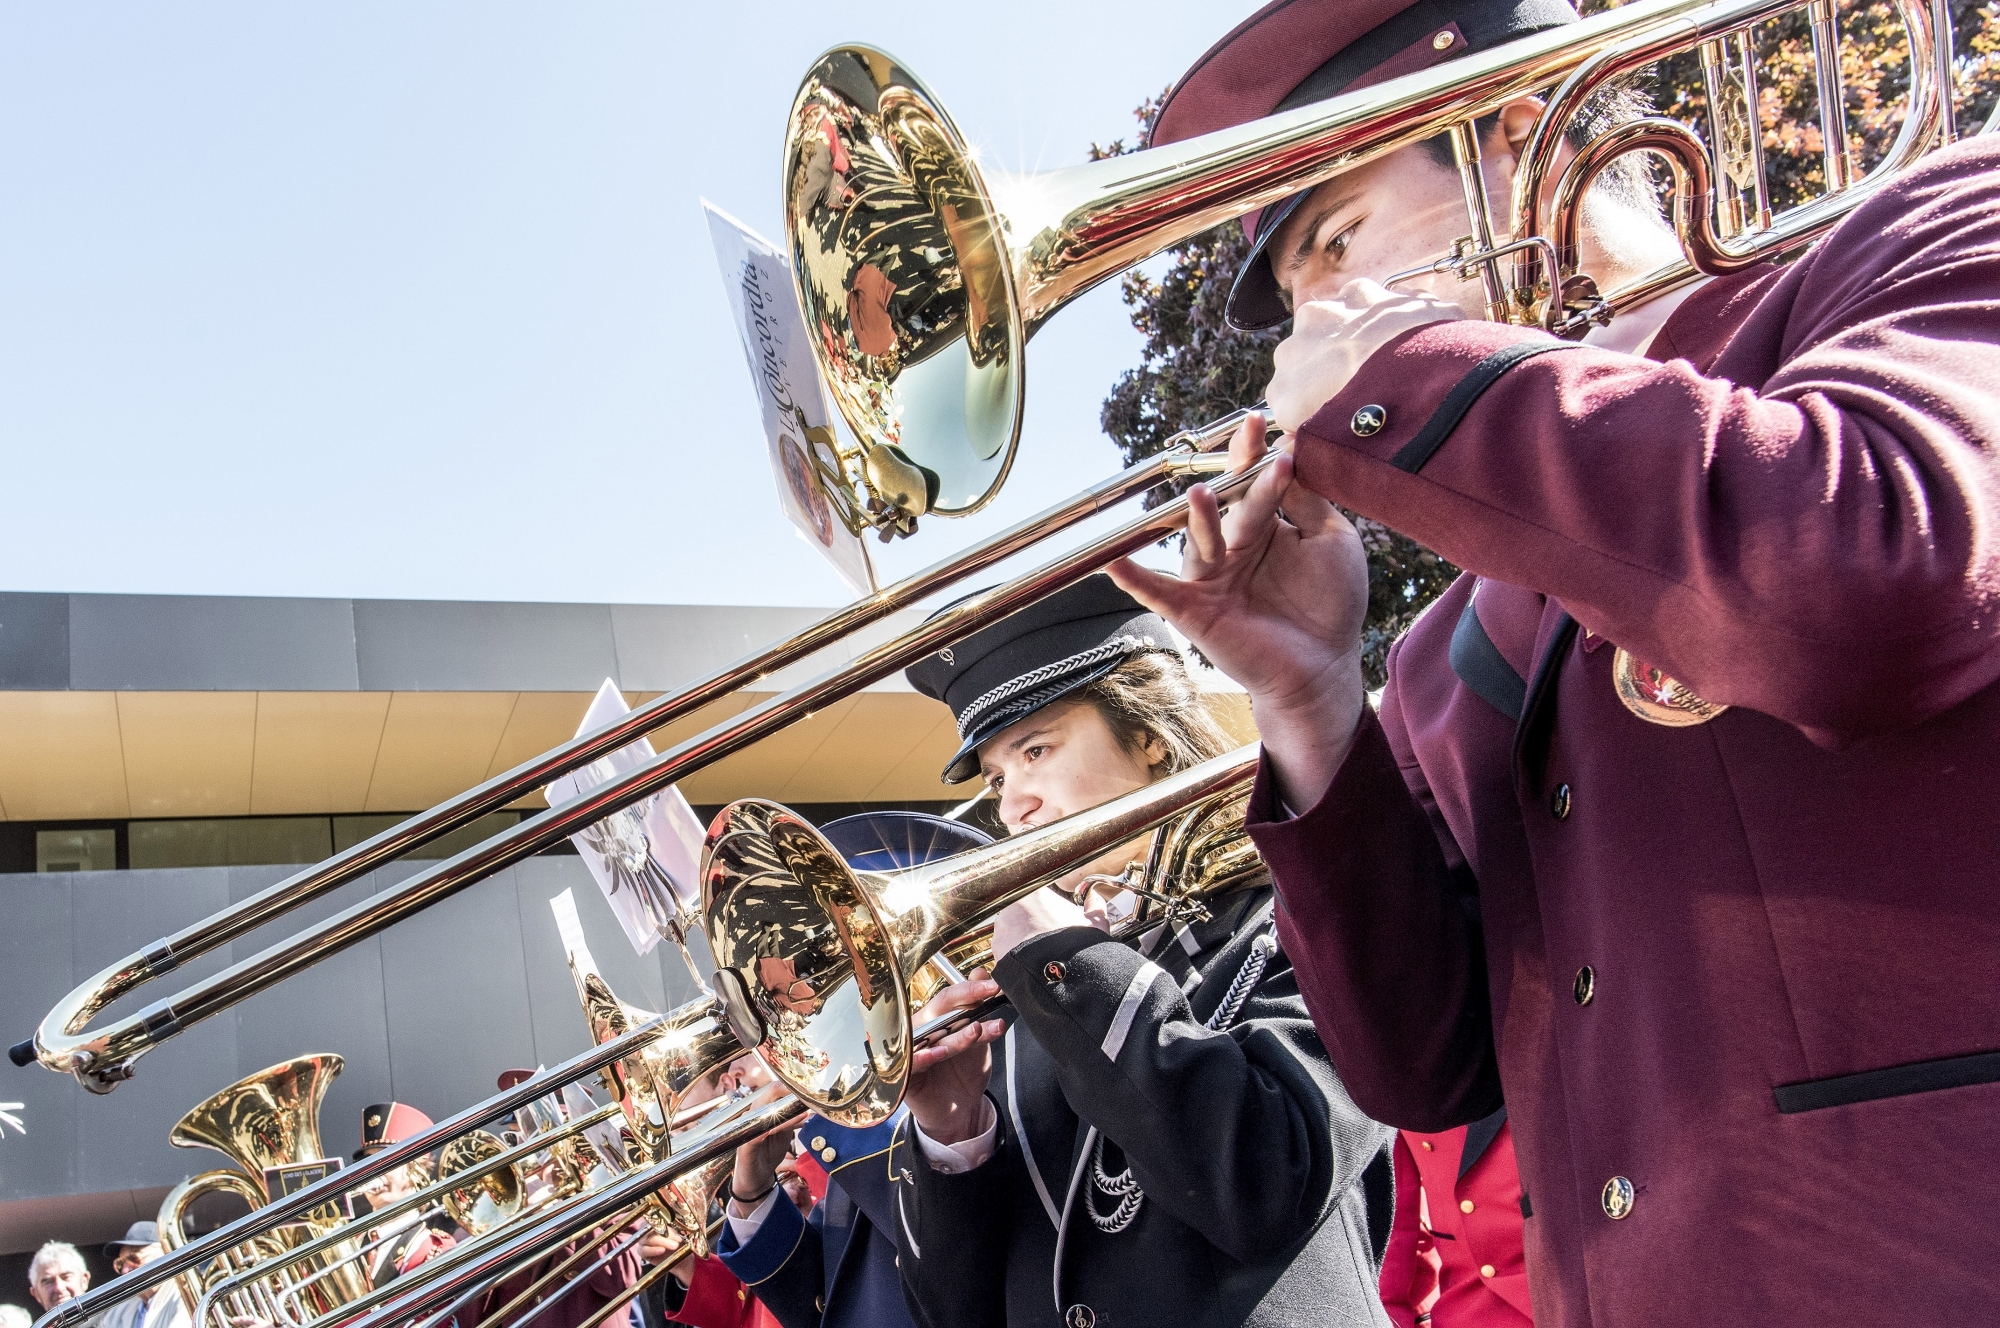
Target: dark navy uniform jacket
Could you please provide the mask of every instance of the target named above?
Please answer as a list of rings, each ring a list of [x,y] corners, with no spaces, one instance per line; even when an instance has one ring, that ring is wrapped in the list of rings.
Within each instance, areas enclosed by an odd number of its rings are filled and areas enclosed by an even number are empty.
[[[900,1113],[887,1122],[864,1130],[839,1126],[813,1114],[798,1131],[830,1175],[825,1199],[805,1218],[789,1200],[776,1202],[751,1240],[739,1246],[727,1224],[717,1247],[721,1260],[787,1328],[907,1328],[911,1323],[896,1267],[897,1249],[890,1232],[895,1202],[888,1166],[892,1133],[905,1117]]]
[[[911,1123],[898,1130],[892,1161],[900,1203],[895,1228],[911,1305],[926,1328],[1005,1324],[1012,1328],[1215,1328],[1389,1324],[1375,1288],[1379,1249],[1364,1172],[1377,1181],[1373,1218],[1386,1238],[1389,1130],[1364,1117],[1346,1093],[1318,1041],[1284,952],[1272,953],[1237,1017],[1223,1032],[1205,1027],[1254,950],[1272,941],[1272,895],[1261,887],[1219,901],[1212,921],[1159,935],[1140,951],[1086,927],[1066,928],[1027,940],[994,968],[1018,1018],[998,1043],[988,1094],[999,1116],[996,1151],[983,1165],[955,1175],[934,1170],[920,1153]],[[1117,1232],[1102,1231],[1087,1213],[1094,1125],[1108,1142],[1103,1169],[1114,1175],[1128,1166],[1146,1195],[1132,1224]],[[1099,1194],[1096,1211],[1109,1214],[1116,1202]]]

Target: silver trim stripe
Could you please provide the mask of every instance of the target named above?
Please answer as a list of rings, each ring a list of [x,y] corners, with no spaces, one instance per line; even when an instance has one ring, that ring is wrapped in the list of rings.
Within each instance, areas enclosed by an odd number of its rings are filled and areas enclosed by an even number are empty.
[[[1165,976],[1164,970],[1150,960],[1145,960],[1128,985],[1121,1002],[1101,1045],[1102,1052],[1114,1063],[1124,1044],[1143,1000],[1155,980]]]
[[[1016,1085],[1016,1066],[1018,1057],[1014,1043],[1015,1028],[1010,1024],[1004,1036],[1004,1046],[1007,1062],[1006,1085],[1009,1114],[1013,1122],[1015,1134],[1020,1143],[1024,1159],[1035,1189],[1049,1218],[1060,1234],[1061,1219],[1034,1157],[1026,1128],[1019,1109]]]

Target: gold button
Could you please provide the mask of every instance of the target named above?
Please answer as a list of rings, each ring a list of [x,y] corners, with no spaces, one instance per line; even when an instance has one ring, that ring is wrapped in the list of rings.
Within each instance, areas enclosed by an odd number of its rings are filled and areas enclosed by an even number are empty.
[[[1386,425],[1388,417],[1386,409],[1380,405],[1370,404],[1362,407],[1356,411],[1350,422],[1351,431],[1358,437],[1370,437],[1380,432]]]
[[[1434,1151],[1434,1146],[1429,1140],[1425,1140],[1420,1142],[1425,1151]]]
[[[1630,1215],[1635,1201],[1635,1190],[1631,1181],[1623,1176],[1615,1176],[1606,1182],[1601,1195],[1601,1205],[1607,1216],[1613,1220],[1621,1220]]]
[[[837,1154],[834,1148],[828,1147],[821,1150],[819,1155],[823,1163],[832,1164],[836,1159]]]
[[[1485,1264],[1480,1267],[1480,1276],[1488,1278],[1495,1276],[1496,1272],[1495,1266],[1490,1264]]]
[[[1594,969],[1586,964],[1577,971],[1573,986],[1573,997],[1579,1006],[1587,1005],[1592,1001],[1594,994]]]
[[[815,1311],[824,1314],[824,1300],[823,1296],[815,1296]]]
[[[811,1148],[816,1151],[825,1148],[827,1145],[823,1136],[815,1136],[811,1141]]]
[[[1453,33],[1448,30],[1437,32],[1432,41],[1432,44],[1435,50],[1442,51],[1451,47],[1455,40]]]
[[[1474,1211],[1475,1206],[1472,1200],[1461,1200],[1459,1206],[1462,1213],[1469,1214]]]
[[[1050,961],[1045,967],[1044,973],[1046,981],[1052,984],[1061,983],[1067,974],[1064,967],[1059,961]]]
[[[747,1294],[745,1288],[739,1287],[737,1294],[739,1301],[745,1301],[747,1298]]]
[[[1552,791],[1550,806],[1552,815],[1558,820],[1566,820],[1572,808],[1572,795],[1570,786],[1566,783],[1561,783]]]

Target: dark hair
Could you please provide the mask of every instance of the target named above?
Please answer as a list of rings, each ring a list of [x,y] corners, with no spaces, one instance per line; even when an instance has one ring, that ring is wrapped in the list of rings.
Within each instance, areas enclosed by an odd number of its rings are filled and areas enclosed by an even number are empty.
[[[1654,113],[1657,109],[1651,95],[1636,83],[1621,80],[1610,84],[1591,96],[1565,130],[1565,138],[1579,150],[1602,134],[1621,125]],[[1593,188],[1626,205],[1658,213],[1660,199],[1655,189],[1650,161],[1644,154],[1628,153],[1616,159],[1596,177]],[[1457,170],[1448,134],[1440,135],[1419,144],[1433,162],[1448,170]],[[1498,125],[1498,113],[1478,119],[1475,128],[1482,144]],[[1502,207],[1508,206],[1504,200],[1495,200]]]
[[[1151,768],[1155,777],[1175,773],[1230,750],[1234,745],[1208,710],[1179,656],[1163,650],[1129,656],[1108,674],[1078,691],[1075,698],[1095,706],[1125,750],[1138,753],[1151,741],[1159,743],[1166,755]]]

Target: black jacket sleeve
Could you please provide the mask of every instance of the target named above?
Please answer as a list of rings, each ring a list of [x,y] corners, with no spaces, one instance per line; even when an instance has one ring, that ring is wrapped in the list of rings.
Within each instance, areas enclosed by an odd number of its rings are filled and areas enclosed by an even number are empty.
[[[896,1187],[897,1214],[895,1226],[905,1298],[913,1316],[923,1328],[1004,1328],[1007,1319],[1006,1252],[1009,1245],[1010,1195],[1022,1165],[1018,1147],[1003,1129],[994,1155],[978,1168],[951,1176],[933,1169],[921,1154],[913,1136],[914,1124],[906,1118],[891,1150],[891,1166],[904,1183]]]

